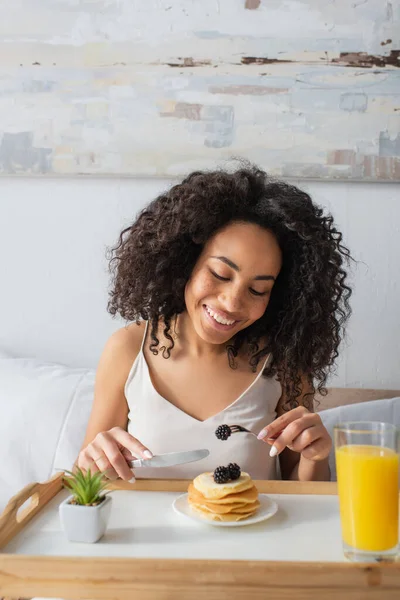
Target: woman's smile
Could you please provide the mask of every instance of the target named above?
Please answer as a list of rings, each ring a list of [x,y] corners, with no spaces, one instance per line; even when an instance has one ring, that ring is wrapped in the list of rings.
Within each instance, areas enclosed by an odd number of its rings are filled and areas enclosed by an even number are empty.
[[[214,308],[212,308],[208,305],[204,304],[203,308],[206,320],[209,323],[218,330],[223,331],[228,331],[234,328],[240,320],[230,318],[230,316],[223,312]]]

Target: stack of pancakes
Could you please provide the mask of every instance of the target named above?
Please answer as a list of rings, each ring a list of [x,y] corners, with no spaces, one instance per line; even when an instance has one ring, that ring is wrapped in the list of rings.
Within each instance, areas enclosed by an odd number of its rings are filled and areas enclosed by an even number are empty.
[[[188,491],[188,500],[193,510],[199,513],[205,518],[216,521],[237,521],[245,519],[255,514],[260,505],[258,498],[258,491],[253,482],[249,474],[242,472],[238,479],[224,483],[215,483],[212,471],[198,475],[189,486]]]

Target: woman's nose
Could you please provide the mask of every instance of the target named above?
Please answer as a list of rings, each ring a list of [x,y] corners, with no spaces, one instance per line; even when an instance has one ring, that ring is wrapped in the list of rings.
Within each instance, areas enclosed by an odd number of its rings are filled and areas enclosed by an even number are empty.
[[[242,295],[239,290],[235,289],[226,290],[221,294],[220,299],[222,309],[229,313],[237,313],[242,309],[243,305],[243,300]]]

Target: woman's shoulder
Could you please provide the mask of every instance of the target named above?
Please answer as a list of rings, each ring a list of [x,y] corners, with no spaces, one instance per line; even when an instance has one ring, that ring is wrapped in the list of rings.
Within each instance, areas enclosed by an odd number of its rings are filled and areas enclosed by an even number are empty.
[[[119,329],[112,334],[107,341],[103,353],[103,358],[107,358],[116,364],[126,363],[128,364],[133,362],[139,353],[142,345],[143,337],[145,333],[146,325],[145,321],[138,324],[132,323]]]

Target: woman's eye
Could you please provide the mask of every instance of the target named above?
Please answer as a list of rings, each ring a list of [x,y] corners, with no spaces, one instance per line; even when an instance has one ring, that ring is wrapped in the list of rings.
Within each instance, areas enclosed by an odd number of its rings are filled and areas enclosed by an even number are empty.
[[[254,295],[255,296],[264,296],[268,294],[268,291],[264,292],[259,292],[251,288],[250,289],[250,293]]]
[[[210,271],[215,278],[222,281],[229,281],[229,278],[226,278],[219,275],[215,272],[212,270],[210,270]]]
[[[270,293],[268,292],[270,291],[260,292],[252,288],[248,289],[252,295],[257,296],[265,296]],[[218,274],[214,271],[210,269],[211,274],[217,279],[221,281],[228,281],[231,279],[228,277],[224,277]]]

